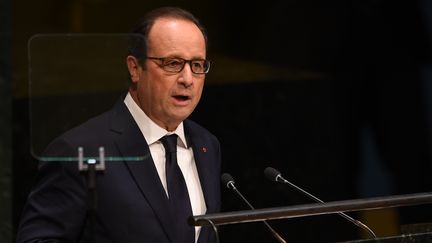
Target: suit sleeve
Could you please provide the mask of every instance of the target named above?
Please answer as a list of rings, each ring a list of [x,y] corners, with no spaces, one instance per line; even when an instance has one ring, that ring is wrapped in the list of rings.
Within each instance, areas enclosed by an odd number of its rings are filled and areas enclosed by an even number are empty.
[[[40,165],[37,178],[37,183],[28,198],[22,213],[19,227],[17,233],[17,243],[32,242],[76,242],[78,241],[84,227],[87,209],[86,202],[87,198],[84,180],[77,170],[77,161],[73,162],[44,162]],[[45,152],[45,156],[59,157],[63,154],[70,154],[73,148],[64,141],[60,139],[50,145]]]

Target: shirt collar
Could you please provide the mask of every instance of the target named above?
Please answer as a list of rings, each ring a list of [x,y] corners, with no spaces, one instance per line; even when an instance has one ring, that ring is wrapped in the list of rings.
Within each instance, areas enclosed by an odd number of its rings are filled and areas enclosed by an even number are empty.
[[[184,130],[183,122],[181,122],[175,130],[171,132],[169,132],[152,121],[138,105],[133,99],[129,93],[125,96],[124,102],[133,117],[144,137],[148,145],[150,145],[156,142],[161,138],[166,135],[176,134],[180,139],[179,145],[185,148],[188,148],[185,135]]]

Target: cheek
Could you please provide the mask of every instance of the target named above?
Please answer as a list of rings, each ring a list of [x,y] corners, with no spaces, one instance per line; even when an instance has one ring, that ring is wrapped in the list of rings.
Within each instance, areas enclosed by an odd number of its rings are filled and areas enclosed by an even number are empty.
[[[163,96],[165,92],[163,91],[165,90],[163,86],[165,82],[162,78],[157,75],[151,72],[149,72],[145,79],[145,82],[142,82],[140,91],[147,96],[147,99],[154,100],[159,100]]]
[[[195,87],[196,89],[196,93],[198,97],[202,97],[201,96],[203,90],[204,84],[204,80],[204,79],[197,82]]]
[[[174,84],[175,86],[175,79],[169,76],[166,76],[162,74],[158,73],[152,73],[151,77],[149,77],[152,92],[153,91],[158,93],[152,95],[159,96],[165,96],[172,88]]]
[[[151,97],[151,86],[147,83],[143,82],[138,85],[138,91],[140,96],[146,101],[150,99]]]
[[[161,81],[154,85],[154,91],[158,93],[154,95],[157,96],[160,98],[161,98],[165,99],[169,97],[171,92],[175,86],[171,85],[170,86],[171,82],[167,82],[167,80],[158,80]]]

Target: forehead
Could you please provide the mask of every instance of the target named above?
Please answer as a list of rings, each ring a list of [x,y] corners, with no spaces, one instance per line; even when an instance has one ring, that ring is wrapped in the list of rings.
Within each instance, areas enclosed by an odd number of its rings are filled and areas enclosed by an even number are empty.
[[[192,22],[188,20],[173,18],[159,18],[154,23],[149,32],[148,39],[148,50],[149,54],[153,53],[163,55],[171,54],[174,55],[186,55],[205,56],[205,51],[206,49],[204,36],[200,29]]]

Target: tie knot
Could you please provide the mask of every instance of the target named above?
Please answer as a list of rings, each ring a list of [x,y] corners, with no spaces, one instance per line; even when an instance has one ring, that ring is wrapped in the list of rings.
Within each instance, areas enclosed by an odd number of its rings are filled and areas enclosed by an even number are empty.
[[[177,136],[176,134],[172,134],[172,135],[165,136],[160,139],[166,151],[167,152],[171,153],[176,152],[177,148]]]

